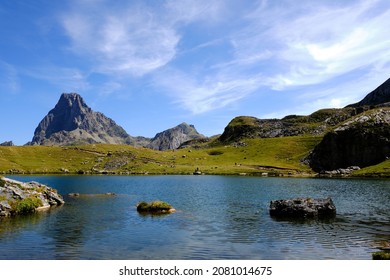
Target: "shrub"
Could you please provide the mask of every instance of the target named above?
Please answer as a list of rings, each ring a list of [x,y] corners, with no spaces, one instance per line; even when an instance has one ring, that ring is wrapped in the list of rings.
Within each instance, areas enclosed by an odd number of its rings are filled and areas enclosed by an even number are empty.
[[[390,260],[390,252],[378,251],[380,252],[376,252],[372,253],[372,259],[375,260]]]
[[[143,201],[141,202],[137,205],[137,211],[141,212],[145,212],[158,213],[170,212],[173,208],[169,203],[162,201],[157,200],[149,203]]]
[[[218,150],[211,150],[213,151],[209,151],[208,154],[211,155],[221,155],[225,152]]]
[[[39,198],[35,197],[29,197],[22,200],[16,202],[13,206],[12,212],[16,214],[22,214],[31,213],[35,211],[35,209],[43,205],[41,200]]]

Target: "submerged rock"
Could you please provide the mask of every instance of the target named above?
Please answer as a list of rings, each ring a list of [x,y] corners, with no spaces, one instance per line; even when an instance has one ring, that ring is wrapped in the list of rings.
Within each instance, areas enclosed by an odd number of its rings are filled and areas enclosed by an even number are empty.
[[[296,199],[282,200],[276,200],[270,202],[270,207],[269,211],[271,216],[286,218],[323,218],[334,217],[336,214],[336,208],[331,198],[322,199],[304,198],[294,198]]]
[[[141,213],[160,214],[167,214],[172,213],[176,211],[169,203],[162,201],[156,200],[158,201],[153,201],[149,203],[143,201],[137,204],[137,211]]]
[[[56,190],[42,184],[35,182],[26,183],[6,178],[0,177],[0,216],[9,216],[28,213],[50,208],[52,206],[65,204],[62,196],[58,194]]]

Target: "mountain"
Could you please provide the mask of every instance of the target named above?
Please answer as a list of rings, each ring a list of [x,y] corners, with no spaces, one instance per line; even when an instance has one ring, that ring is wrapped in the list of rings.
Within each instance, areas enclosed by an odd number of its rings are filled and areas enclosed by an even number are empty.
[[[129,136],[125,130],[114,122],[113,120],[98,112],[94,112],[91,108],[87,106],[82,97],[76,93],[63,93],[55,107],[44,117],[35,130],[32,140],[29,145],[65,145],[84,144],[99,143],[122,144],[129,144],[138,142],[133,137]]]
[[[150,142],[146,147],[157,150],[163,150],[176,149],[183,143],[190,140],[196,139],[205,138],[205,136],[197,132],[197,131],[193,125],[189,125],[186,123],[182,123],[177,126],[156,134],[154,138],[152,138]]]
[[[346,106],[349,107],[356,107],[373,106],[382,105],[388,103],[390,103],[390,78],[387,80],[382,84],[363,98],[360,102]]]

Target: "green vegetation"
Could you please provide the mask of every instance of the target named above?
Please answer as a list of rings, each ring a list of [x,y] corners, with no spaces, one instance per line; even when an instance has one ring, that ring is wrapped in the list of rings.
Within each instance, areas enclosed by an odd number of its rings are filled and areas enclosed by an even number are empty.
[[[375,260],[390,260],[390,252],[380,251],[378,252],[376,252],[372,253],[372,259]]]
[[[390,177],[390,161],[389,159],[387,160],[382,162],[376,165],[370,166],[357,171],[354,171],[353,174],[354,176],[363,177]]]
[[[34,212],[36,208],[42,206],[42,202],[39,198],[35,197],[29,197],[19,201],[15,201],[11,206],[12,208],[12,212],[15,214],[24,214]]]
[[[159,151],[143,148],[136,148],[126,145],[119,145],[97,144],[71,147],[45,146],[0,147],[0,172],[7,174],[115,174],[192,174],[196,167],[204,174],[214,174],[233,175],[243,173],[250,175],[258,175],[264,172],[272,174],[288,174],[292,175],[313,174],[308,166],[301,163],[301,159],[305,157],[315,145],[319,143],[322,137],[304,136],[289,137],[254,139],[243,139],[245,145],[223,144],[216,142],[197,143],[196,148],[188,148],[171,151]]]
[[[139,212],[158,213],[169,213],[174,211],[174,209],[169,203],[162,201],[156,200],[158,201],[153,201],[149,203],[143,201],[138,204],[137,207],[137,211]]]

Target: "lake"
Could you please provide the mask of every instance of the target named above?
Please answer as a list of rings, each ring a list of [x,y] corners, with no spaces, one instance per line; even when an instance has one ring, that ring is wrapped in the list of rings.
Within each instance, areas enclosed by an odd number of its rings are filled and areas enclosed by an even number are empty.
[[[19,181],[37,181],[55,188],[63,195],[66,202],[64,206],[26,216],[0,219],[0,259],[111,259],[115,260],[128,259],[190,259],[194,260],[211,259],[312,259],[316,260],[331,259],[371,259],[371,254],[381,242],[390,241],[390,180],[272,178],[228,176],[8,176]],[[295,197],[332,198],[337,208],[336,218],[329,220],[277,220],[270,217],[268,210],[270,200],[293,198]],[[167,201],[177,209],[177,213],[161,216],[140,215],[136,210],[136,204],[142,200],[151,201],[157,199]],[[97,194],[114,192],[117,196],[89,196],[71,197],[66,194],[73,192],[84,194]]]

